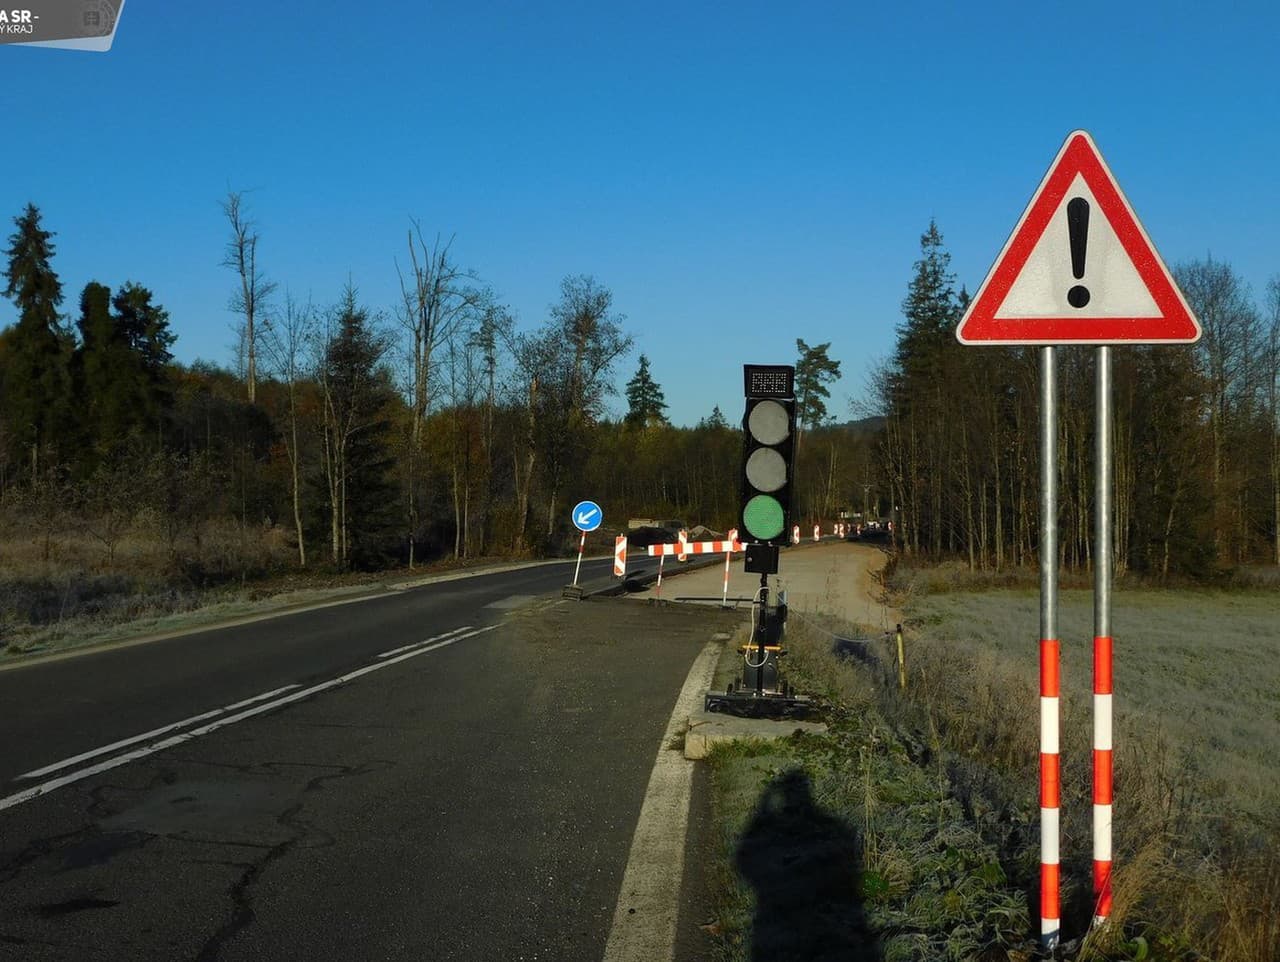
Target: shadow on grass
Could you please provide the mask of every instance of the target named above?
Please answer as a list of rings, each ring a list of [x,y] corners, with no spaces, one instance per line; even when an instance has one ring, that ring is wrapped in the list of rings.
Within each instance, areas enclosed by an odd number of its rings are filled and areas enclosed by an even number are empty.
[[[826,812],[814,801],[808,776],[797,769],[776,776],[765,789],[739,843],[734,862],[743,880],[753,888],[757,907],[751,927],[750,962],[811,962],[819,959],[846,962],[876,962],[882,958],[877,942],[868,930],[860,894],[861,852],[855,832],[838,818]]]

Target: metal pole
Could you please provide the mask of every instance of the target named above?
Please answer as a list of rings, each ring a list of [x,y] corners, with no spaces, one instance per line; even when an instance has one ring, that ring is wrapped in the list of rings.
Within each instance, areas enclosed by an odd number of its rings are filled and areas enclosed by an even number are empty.
[[[1111,915],[1112,833],[1112,740],[1113,644],[1111,634],[1111,587],[1113,564],[1113,486],[1111,384],[1111,347],[1100,345],[1097,349],[1096,394],[1095,503],[1093,697],[1093,863],[1095,908],[1093,922],[1095,926],[1104,923]]]
[[[1060,855],[1059,851],[1060,771],[1059,740],[1060,651],[1057,630],[1058,546],[1057,503],[1057,408],[1058,392],[1055,347],[1041,347],[1041,497],[1040,528],[1040,789],[1041,843],[1040,896],[1041,943],[1047,950],[1056,947],[1060,938]]]
[[[580,542],[580,547],[577,560],[575,567],[575,572],[573,586],[577,587],[579,574],[585,543],[585,538],[586,532],[583,530]]]
[[[768,616],[768,598],[767,577],[766,573],[761,573],[759,595],[760,600],[759,619],[756,627],[758,642],[759,667],[756,672],[757,682],[757,697],[763,697],[763,669],[768,655],[766,648]]]

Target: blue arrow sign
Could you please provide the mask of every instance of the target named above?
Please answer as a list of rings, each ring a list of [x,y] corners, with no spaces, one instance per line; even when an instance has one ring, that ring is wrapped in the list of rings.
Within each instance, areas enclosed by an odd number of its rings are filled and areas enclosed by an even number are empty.
[[[572,510],[571,516],[574,526],[585,533],[598,529],[603,521],[603,513],[601,509],[594,501],[581,501]]]

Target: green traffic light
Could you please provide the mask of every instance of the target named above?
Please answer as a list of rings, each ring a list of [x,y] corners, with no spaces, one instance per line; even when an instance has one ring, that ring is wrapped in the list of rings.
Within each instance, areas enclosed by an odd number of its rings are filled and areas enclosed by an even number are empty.
[[[745,529],[751,537],[760,540],[767,540],[775,538],[782,534],[785,526],[784,510],[779,500],[768,495],[756,495],[749,500],[743,509],[742,518]]]

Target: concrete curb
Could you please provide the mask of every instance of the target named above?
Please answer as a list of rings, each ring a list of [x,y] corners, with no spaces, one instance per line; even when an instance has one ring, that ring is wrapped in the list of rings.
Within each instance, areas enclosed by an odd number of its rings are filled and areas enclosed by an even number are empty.
[[[825,723],[785,719],[779,720],[759,718],[749,718],[698,710],[689,716],[684,744],[684,754],[687,759],[696,760],[705,759],[716,744],[727,743],[743,739],[774,740],[788,737],[797,732],[823,734],[829,729]]]

